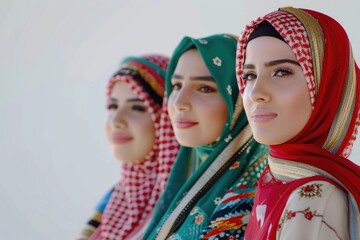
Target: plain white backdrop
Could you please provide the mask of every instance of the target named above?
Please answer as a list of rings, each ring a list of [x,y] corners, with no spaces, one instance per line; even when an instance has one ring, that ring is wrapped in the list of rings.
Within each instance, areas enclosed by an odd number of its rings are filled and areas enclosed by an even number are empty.
[[[244,25],[254,18],[283,6],[291,6],[309,8],[329,14],[339,21],[347,31],[352,42],[356,59],[360,60],[360,2],[356,0],[331,1],[327,0],[308,1],[230,0],[217,1],[211,0],[101,0],[0,0],[0,214],[0,239],[15,240],[53,240],[74,239],[89,216],[102,194],[118,180],[120,164],[114,161],[108,149],[104,133],[104,123],[106,118],[105,101],[105,87],[108,79],[115,70],[123,56],[150,53],[161,53],[169,56],[184,35],[199,37],[217,33],[240,34]],[[351,158],[360,164],[360,141],[357,141]]]

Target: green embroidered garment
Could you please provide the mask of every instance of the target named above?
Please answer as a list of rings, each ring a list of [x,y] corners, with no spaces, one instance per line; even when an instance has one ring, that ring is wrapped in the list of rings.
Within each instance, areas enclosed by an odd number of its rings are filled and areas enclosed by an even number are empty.
[[[257,181],[266,164],[267,147],[261,145],[254,140],[244,112],[237,85],[235,70],[236,39],[233,35],[220,34],[198,39],[185,36],[174,52],[170,62],[166,78],[166,90],[169,97],[172,91],[171,78],[181,55],[191,48],[197,48],[218,87],[218,91],[225,101],[228,110],[229,116],[218,140],[213,144],[191,148],[182,146],[172,170],[164,193],[158,201],[151,222],[143,239],[192,239],[207,238],[206,233],[216,228],[216,235],[227,234],[220,230],[229,228],[243,231],[246,226],[247,220],[250,214]],[[246,193],[238,196],[247,200],[237,204],[236,210],[229,208],[224,212],[222,199],[229,190],[231,195],[244,188]],[[232,227],[221,221],[219,226],[219,219],[227,216],[232,214],[241,219],[241,225],[231,224]],[[216,223],[215,227],[210,223]]]

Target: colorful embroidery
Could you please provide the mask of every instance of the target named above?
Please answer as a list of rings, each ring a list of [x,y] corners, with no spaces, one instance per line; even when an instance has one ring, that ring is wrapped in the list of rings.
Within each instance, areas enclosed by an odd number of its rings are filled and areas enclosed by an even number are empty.
[[[203,214],[198,214],[195,218],[195,222],[198,226],[199,225],[204,221],[204,217]]]
[[[220,237],[217,239],[239,239],[241,235],[241,231],[242,233],[245,228],[244,223],[244,218],[248,219],[248,212],[243,213],[235,212],[223,218],[219,218],[214,221],[212,221],[209,227],[213,229],[209,231],[205,234],[201,235],[201,239],[202,238],[208,239],[215,236]],[[229,232],[230,233],[225,233],[225,232]],[[237,238],[232,238],[235,237]]]
[[[193,215],[197,213],[198,209],[199,208],[195,207],[191,210],[190,215]]]
[[[300,193],[300,197],[308,198],[321,197],[322,188],[321,190],[322,184],[312,184],[310,185],[306,185],[301,187]]]
[[[308,207],[303,210],[296,211],[286,210],[286,208],[282,218],[281,219],[277,229],[278,232],[281,229],[285,222],[290,220],[296,217],[300,214],[304,216],[308,221],[310,221],[315,217],[323,217],[323,215],[319,215],[316,210],[312,211],[311,212],[310,207]]]
[[[285,218],[286,220],[290,220],[292,218],[296,216],[296,212],[286,210],[285,213]]]
[[[205,240],[216,240],[243,239],[245,231],[253,206],[257,182],[257,177],[253,176],[259,176],[266,166],[267,162],[266,158],[268,154],[254,156],[257,160],[251,165],[243,175],[244,177],[240,178],[224,196],[212,215],[209,222],[202,232],[200,239]],[[239,169],[238,167],[239,162],[237,160],[229,169]]]
[[[240,166],[240,162],[237,161],[233,163],[233,165],[228,169],[232,170],[238,168]]]

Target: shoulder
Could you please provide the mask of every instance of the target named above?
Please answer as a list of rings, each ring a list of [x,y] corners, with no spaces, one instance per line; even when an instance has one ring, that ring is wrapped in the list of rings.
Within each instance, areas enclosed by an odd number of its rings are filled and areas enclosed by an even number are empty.
[[[307,231],[302,233],[302,237],[306,236],[310,239],[343,239],[343,237],[347,235],[348,215],[348,197],[346,192],[334,183],[330,181],[314,180],[305,183],[296,188],[291,194],[283,211],[281,219],[279,223],[279,233],[283,236],[291,236],[300,229],[308,229]]]
[[[333,201],[347,201],[347,193],[342,189],[333,183],[329,181],[319,180],[314,180],[305,183],[295,189],[291,194],[288,200],[287,205],[288,206],[295,204],[303,203],[307,205],[314,205],[319,207],[321,206],[325,206]]]

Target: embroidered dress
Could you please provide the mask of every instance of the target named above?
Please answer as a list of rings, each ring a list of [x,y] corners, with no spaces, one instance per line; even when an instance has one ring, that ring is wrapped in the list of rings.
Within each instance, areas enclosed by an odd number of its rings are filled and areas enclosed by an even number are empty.
[[[213,217],[214,211],[219,205],[229,189],[237,190],[248,188],[252,192],[261,173],[266,165],[267,148],[253,140],[238,92],[235,71],[236,40],[233,36],[222,34],[199,39],[185,37],[174,52],[170,62],[166,80],[166,89],[169,96],[172,91],[171,78],[181,55],[188,50],[195,47],[200,53],[218,88],[219,93],[224,99],[229,112],[229,116],[220,136],[214,144],[191,148],[182,146],[180,150],[169,178],[169,181],[164,193],[158,202],[151,222],[143,239],[199,239],[203,229],[209,225],[211,219],[217,220],[218,216]],[[242,214],[237,217],[246,225],[253,199],[253,194],[244,195],[245,200],[239,200],[243,205]],[[240,179],[249,177],[249,181],[241,186]]]
[[[110,96],[112,89],[116,82],[120,81],[124,81],[146,106],[154,123],[155,129],[155,141],[153,147],[146,157],[146,159],[140,163],[123,163],[121,166],[121,175],[119,181],[110,192],[108,196],[102,201],[101,209],[97,211],[96,219],[97,223],[93,224],[92,231],[84,231],[82,239],[99,239],[104,240],[117,239],[141,239],[153,211],[157,200],[164,189],[171,169],[178,151],[179,147],[173,133],[171,124],[168,116],[166,98],[164,101],[164,81],[165,73],[168,63],[168,58],[158,55],[148,55],[140,57],[129,57],[123,60],[121,64],[120,69],[109,82],[107,90],[107,96]],[[89,222],[95,223],[91,219]]]
[[[359,218],[360,191],[357,185],[360,180],[360,168],[347,158],[351,152],[352,145],[355,140],[359,123],[359,82],[360,72],[353,58],[350,43],[345,31],[335,20],[321,13],[310,10],[291,8],[280,9],[255,20],[246,26],[238,42],[237,63],[237,73],[240,91],[244,92],[245,82],[241,77],[242,73],[242,67],[246,59],[245,52],[248,40],[254,30],[261,22],[266,21],[271,24],[291,48],[300,64],[305,76],[313,109],[309,121],[301,132],[291,140],[285,143],[270,146],[269,166],[262,174],[259,182],[254,205],[244,239],[252,240],[279,239],[360,239],[359,231],[360,227]]]
[[[263,159],[259,158],[252,166],[248,168],[241,178],[239,178],[236,182],[224,196],[222,199],[216,199],[217,206],[212,215],[207,226],[202,231],[200,239],[219,240],[229,240],[233,239],[239,240],[243,239],[245,231],[250,215],[254,202],[254,198],[258,183],[258,178],[266,166],[267,161],[266,160],[267,155],[263,155]],[[236,162],[229,168],[232,169],[240,167],[239,162]],[[256,154],[254,157],[258,157]]]

